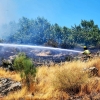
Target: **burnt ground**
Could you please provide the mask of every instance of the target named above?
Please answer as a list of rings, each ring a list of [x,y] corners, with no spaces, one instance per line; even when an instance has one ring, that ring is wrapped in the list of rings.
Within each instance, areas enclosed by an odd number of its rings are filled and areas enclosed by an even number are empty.
[[[23,47],[12,47],[0,46],[0,61],[3,59],[9,59],[10,56],[16,55],[21,52],[24,52],[28,57],[32,58],[34,62],[40,64],[38,63],[42,64],[54,62],[57,63],[63,62],[67,60],[71,60],[68,58],[72,57],[71,58],[79,54],[78,52],[69,51],[63,50],[56,50],[58,49],[54,50],[56,49],[42,48],[37,48]]]

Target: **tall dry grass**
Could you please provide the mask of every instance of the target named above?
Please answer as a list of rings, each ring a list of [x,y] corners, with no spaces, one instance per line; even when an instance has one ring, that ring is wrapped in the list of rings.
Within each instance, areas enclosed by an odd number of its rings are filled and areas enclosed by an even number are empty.
[[[85,66],[89,68],[90,67],[96,67],[98,70],[98,76],[100,76],[100,57],[97,57],[93,59],[85,63],[87,64]]]
[[[21,78],[19,73],[17,71],[17,73],[14,71],[11,72],[9,71],[4,70],[6,69],[0,68],[0,79],[1,77],[6,78],[10,78],[16,81],[21,81]]]
[[[14,71],[12,72],[4,70],[6,69],[0,68],[0,78],[10,78],[15,81],[20,81],[22,85],[22,86],[21,90],[15,91],[14,91],[10,93],[6,96],[1,98],[0,96],[0,100],[24,100],[22,99],[29,100],[33,100],[33,96],[29,94],[33,94],[31,93],[34,92],[35,88],[35,84],[33,83],[30,84],[30,90],[29,88],[28,90],[26,85],[25,87],[26,83],[22,82],[20,75],[20,73]]]
[[[14,94],[13,97],[9,94],[6,98],[5,100],[9,99],[10,98],[12,100],[12,98],[16,98],[17,95],[17,99],[13,99],[16,100],[18,100],[18,98],[25,98],[25,100],[61,100],[68,99],[70,96],[70,94],[78,95],[82,95],[89,94],[92,92],[100,92],[100,58],[95,58],[90,61],[86,62],[77,61],[61,63],[62,64],[53,65],[49,67],[45,66],[38,67],[35,79],[35,84],[33,83],[32,82],[30,88],[29,92],[24,86],[22,90]],[[93,76],[89,77],[88,73],[83,71],[84,68],[88,68],[90,67],[96,67],[98,70],[98,76]],[[34,96],[26,96],[30,94],[31,94],[34,93]]]
[[[35,94],[35,98],[38,98],[39,97],[43,99],[58,98],[63,97],[63,94],[64,94],[65,97],[68,98],[69,93],[73,93],[74,92],[78,93],[79,92],[81,88],[81,84],[86,84],[86,83],[88,80],[88,74],[83,72],[84,71],[82,71],[85,65],[85,63],[79,61],[75,61],[73,62],[67,63],[66,61],[66,63],[62,65],[58,65],[47,67],[43,66],[38,68],[37,74],[36,76],[36,80],[38,84],[37,85],[37,91],[38,91],[36,95]],[[61,93],[59,92],[62,92],[63,90],[63,93]],[[66,97],[65,95],[66,93]]]
[[[25,87],[24,86],[21,90],[14,92],[9,93],[8,96],[4,97],[4,100],[16,100],[23,99],[26,94],[27,96],[27,88]]]

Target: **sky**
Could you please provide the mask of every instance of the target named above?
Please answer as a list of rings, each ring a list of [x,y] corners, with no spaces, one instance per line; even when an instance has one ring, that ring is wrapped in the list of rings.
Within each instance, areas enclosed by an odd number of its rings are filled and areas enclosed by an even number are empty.
[[[70,28],[71,26],[78,25],[81,23],[81,20],[86,20],[88,21],[92,19],[99,27],[100,29],[100,0],[0,0],[0,25],[5,24],[3,23],[8,23],[10,21],[15,21],[17,22],[20,18],[25,17],[29,18],[30,19],[36,19],[38,17],[43,17],[48,20],[51,24],[55,24],[56,23],[61,26],[65,26]]]

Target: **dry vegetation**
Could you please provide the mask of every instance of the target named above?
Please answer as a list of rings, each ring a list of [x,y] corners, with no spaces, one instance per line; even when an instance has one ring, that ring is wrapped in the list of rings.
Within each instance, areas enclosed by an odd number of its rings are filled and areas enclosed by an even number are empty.
[[[6,78],[10,78],[16,81],[21,81],[21,78],[19,73],[17,71],[17,73],[14,71],[12,72],[4,70],[6,69],[0,68],[0,79],[2,77]]]
[[[8,94],[9,95],[1,99],[6,100],[41,100],[68,100],[68,98],[72,95],[82,96],[83,95],[89,94],[92,92],[100,92],[100,58],[96,58],[92,60],[87,62],[83,62],[77,61],[61,63],[62,64],[53,65],[49,67],[45,66],[38,67],[37,70],[36,76],[34,82],[30,84],[30,89],[28,90],[24,82],[22,89],[18,91],[13,93],[13,96],[12,93]],[[10,77],[15,80],[20,81],[21,81],[21,79],[19,73],[11,72],[7,72],[2,69],[0,69],[0,77]],[[98,76],[91,76],[90,78],[89,74],[83,71],[83,68],[92,67],[94,66],[98,68]],[[25,99],[22,99],[23,98]]]

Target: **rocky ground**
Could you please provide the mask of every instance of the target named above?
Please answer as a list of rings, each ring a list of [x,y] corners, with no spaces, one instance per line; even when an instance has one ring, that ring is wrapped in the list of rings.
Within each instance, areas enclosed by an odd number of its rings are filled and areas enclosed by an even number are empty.
[[[0,97],[6,96],[9,92],[14,91],[21,89],[21,83],[19,82],[17,82],[9,78],[0,78]]]

